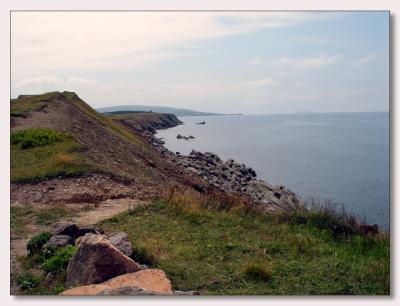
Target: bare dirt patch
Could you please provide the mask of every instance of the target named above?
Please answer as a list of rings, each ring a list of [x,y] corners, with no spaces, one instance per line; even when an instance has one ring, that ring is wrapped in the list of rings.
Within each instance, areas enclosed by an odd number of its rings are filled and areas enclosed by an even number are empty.
[[[11,183],[11,204],[50,204],[83,203],[98,203],[108,199],[133,198],[147,199],[156,196],[155,188],[151,186],[144,186],[146,185],[137,186],[133,180],[124,180],[113,177],[111,175],[98,173],[94,173],[72,178],[57,178],[35,183]]]

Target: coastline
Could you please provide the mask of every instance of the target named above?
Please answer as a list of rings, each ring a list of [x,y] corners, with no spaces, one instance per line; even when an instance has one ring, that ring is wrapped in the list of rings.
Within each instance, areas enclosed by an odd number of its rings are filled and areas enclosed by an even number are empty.
[[[370,230],[375,231],[378,227],[380,231],[390,233],[390,225],[388,228],[379,226],[374,223],[368,223],[359,216],[352,213],[348,213],[344,206],[328,200],[323,201],[310,197],[306,202],[297,197],[293,191],[282,185],[278,185],[274,186],[265,180],[257,178],[256,171],[244,164],[238,163],[230,158],[224,161],[216,154],[212,152],[201,152],[193,150],[188,155],[184,155],[178,152],[172,152],[164,146],[165,142],[156,136],[158,128],[152,133],[148,133],[146,137],[155,150],[176,164],[184,168],[185,172],[192,176],[203,179],[212,186],[222,191],[239,195],[248,199],[253,203],[252,208],[257,211],[263,213],[270,213],[276,211],[295,211],[299,209],[314,209],[317,207],[328,206],[339,214],[341,210],[343,214],[355,219],[362,226],[366,226]],[[170,129],[178,125],[172,125],[161,129]]]
[[[252,204],[252,208],[259,212],[266,213],[277,211],[293,211],[300,205],[300,201],[292,191],[281,185],[275,186],[263,180],[257,178],[256,172],[251,168],[236,162],[232,159],[228,159],[224,161],[216,154],[211,152],[201,152],[193,150],[189,155],[183,155],[178,152],[173,152],[167,149],[163,140],[156,137],[156,128],[152,125],[152,130],[146,129],[142,134],[159,154],[170,161],[183,168],[186,173],[193,177],[200,178],[213,187],[219,190],[233,194],[249,199]],[[168,126],[163,126],[163,129],[172,128],[179,124],[173,123]]]

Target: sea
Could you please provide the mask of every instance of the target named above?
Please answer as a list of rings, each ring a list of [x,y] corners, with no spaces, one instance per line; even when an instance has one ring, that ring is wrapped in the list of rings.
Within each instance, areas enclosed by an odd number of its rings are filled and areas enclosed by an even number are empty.
[[[192,149],[203,152],[214,152],[225,160],[230,158],[253,168],[259,178],[275,185],[283,185],[295,192],[298,197],[304,200],[315,199],[322,201],[328,200],[336,204],[337,209],[344,209],[358,217],[360,221],[378,224],[382,229],[389,230],[390,206],[389,185],[390,181],[389,116],[389,112],[377,112],[375,113],[309,113],[262,115],[233,115],[184,117],[178,118],[185,123],[171,129],[159,130],[155,136],[164,139],[166,148],[174,152],[189,154]],[[195,139],[176,139],[177,133],[186,136],[193,135]],[[196,124],[204,120],[205,124]]]

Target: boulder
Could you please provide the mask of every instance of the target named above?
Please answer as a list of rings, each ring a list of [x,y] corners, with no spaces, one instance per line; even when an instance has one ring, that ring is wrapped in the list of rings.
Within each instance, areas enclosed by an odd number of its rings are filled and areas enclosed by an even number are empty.
[[[120,251],[125,255],[129,257],[133,254],[132,244],[131,243],[128,239],[128,237],[127,233],[123,232],[116,232],[108,236],[108,240]]]
[[[73,243],[73,238],[67,235],[54,235],[43,245],[42,250],[45,250],[49,248],[60,248],[64,247],[68,245],[72,245]]]
[[[73,296],[80,295],[169,295],[173,294],[171,281],[166,276],[164,271],[156,269],[148,269],[133,273],[128,273],[111,279],[100,284],[83,286],[70,289],[61,293],[61,295]]]
[[[84,236],[79,238],[76,242],[77,250],[75,254],[71,259],[67,268],[65,286],[67,287],[81,285],[95,284],[103,282],[117,276],[128,273],[135,272],[143,269],[143,267],[125,255],[120,251],[108,240],[102,236],[89,233]]]
[[[54,235],[65,235],[70,236],[74,241],[78,236],[79,238],[79,230],[78,226],[74,223],[61,222],[57,222],[50,230],[51,234]]]

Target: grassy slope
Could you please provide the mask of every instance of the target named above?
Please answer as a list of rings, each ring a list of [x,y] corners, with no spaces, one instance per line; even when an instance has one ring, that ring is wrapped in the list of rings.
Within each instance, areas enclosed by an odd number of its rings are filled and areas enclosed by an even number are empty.
[[[72,139],[65,139],[65,140],[43,146],[39,146],[27,149],[23,149],[18,145],[11,145],[11,181],[14,182],[28,181],[44,179],[60,175],[67,176],[82,174],[84,172],[92,168],[91,167],[82,155],[78,153],[80,145]]]
[[[138,255],[137,259],[164,270],[172,281],[176,290],[199,290],[204,294],[271,294],[276,295],[299,294],[350,294],[361,295],[370,294],[385,295],[389,294],[389,237],[379,236],[372,238],[355,235],[348,238],[335,239],[328,230],[323,230],[307,225],[283,223],[277,222],[275,218],[250,215],[240,212],[220,211],[189,207],[175,202],[158,201],[149,206],[143,207],[120,215],[100,224],[106,232],[121,231],[127,232],[132,243],[136,247]]]
[[[16,145],[11,145],[11,181],[16,182],[38,180],[45,179],[56,176],[65,176],[78,175],[94,168],[82,154],[78,153],[80,146],[74,139],[70,138],[63,141],[43,146],[26,149],[22,149]],[[49,103],[56,99],[63,98],[68,103],[78,109],[89,117],[98,121],[112,133],[134,144],[142,150],[146,150],[146,146],[144,142],[123,125],[114,121],[109,118],[98,113],[83,101],[76,94],[69,92],[52,92],[41,95],[25,97],[11,101],[11,116],[23,116],[31,112],[38,111],[44,108]]]

